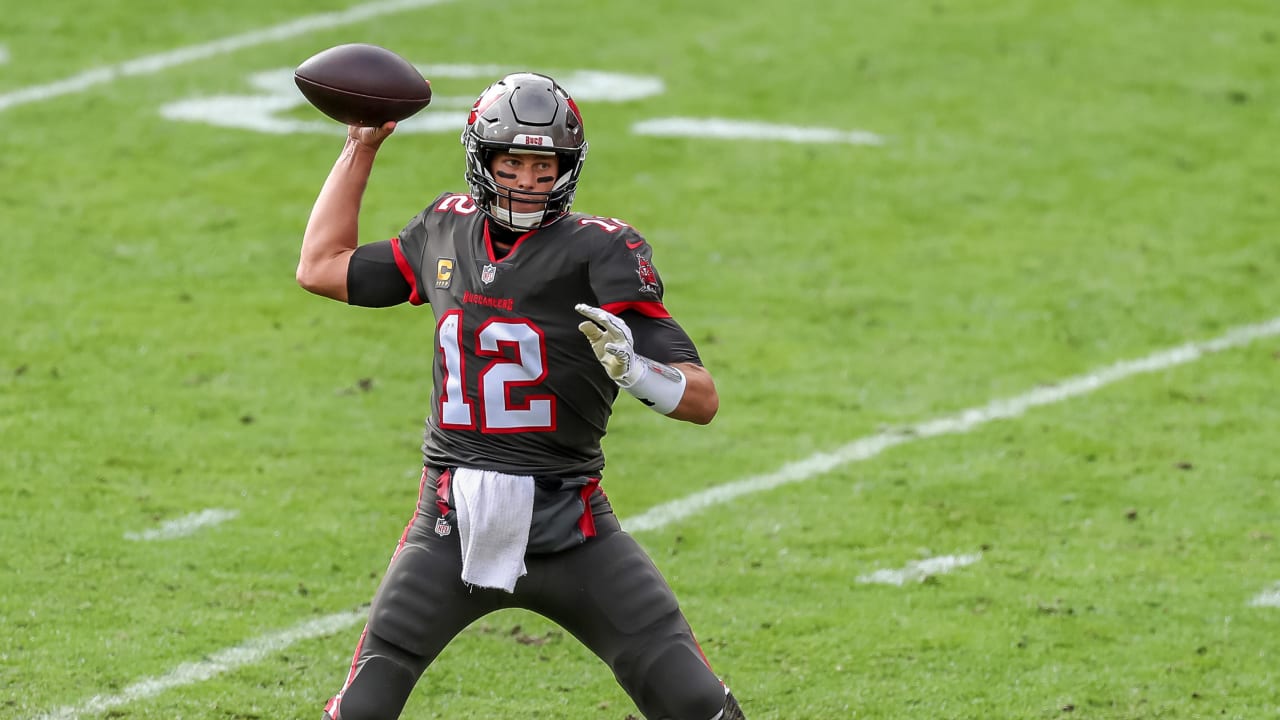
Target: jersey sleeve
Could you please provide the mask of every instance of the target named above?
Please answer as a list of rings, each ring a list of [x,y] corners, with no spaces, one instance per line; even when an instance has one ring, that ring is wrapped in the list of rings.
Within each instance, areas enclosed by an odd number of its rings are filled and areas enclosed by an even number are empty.
[[[685,330],[672,318],[653,318],[630,311],[621,316],[632,331],[637,353],[658,362],[669,363],[687,362],[702,365],[696,346]]]
[[[423,284],[423,266],[427,251],[428,233],[426,227],[427,216],[445,194],[438,197],[425,209],[413,218],[390,242],[395,264],[410,287],[409,302],[414,305],[420,305],[428,301]]]
[[[624,227],[621,231],[593,238],[594,245],[589,273],[591,288],[600,307],[615,314],[630,310],[652,318],[669,318],[670,314],[663,305],[664,286],[652,259],[652,248],[642,236],[632,228]]]
[[[411,300],[414,288],[410,278],[403,273],[392,242],[388,240],[360,245],[351,256],[347,271],[347,301],[349,305],[365,307],[389,307]]]

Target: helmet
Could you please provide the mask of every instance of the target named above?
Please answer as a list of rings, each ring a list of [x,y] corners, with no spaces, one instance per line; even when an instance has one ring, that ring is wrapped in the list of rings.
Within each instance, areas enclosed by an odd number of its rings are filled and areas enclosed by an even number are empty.
[[[547,226],[569,213],[588,148],[580,112],[569,94],[549,76],[529,72],[509,74],[489,86],[478,98],[471,111],[461,137],[466,153],[466,180],[475,203],[486,215],[507,227],[524,230]],[[511,191],[496,182],[491,171],[491,159],[496,152],[555,154],[559,159],[559,176],[548,193],[520,192],[523,202],[546,200],[544,210],[533,213],[515,213],[499,204],[500,199],[511,199]]]

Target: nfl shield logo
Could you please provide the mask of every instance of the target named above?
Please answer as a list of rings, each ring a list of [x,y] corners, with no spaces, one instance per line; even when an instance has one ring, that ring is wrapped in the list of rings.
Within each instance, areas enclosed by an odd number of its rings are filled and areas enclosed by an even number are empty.
[[[439,517],[434,527],[436,534],[442,537],[449,535],[451,533],[452,527],[444,517]]]
[[[487,264],[482,268],[481,279],[484,284],[489,284],[495,279],[496,273],[496,266],[492,264]]]

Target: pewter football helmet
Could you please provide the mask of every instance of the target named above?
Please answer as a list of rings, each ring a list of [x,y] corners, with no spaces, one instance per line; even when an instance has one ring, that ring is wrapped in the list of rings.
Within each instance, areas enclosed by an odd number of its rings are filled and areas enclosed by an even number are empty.
[[[466,150],[466,180],[475,203],[486,215],[505,226],[521,230],[547,226],[569,213],[588,148],[580,112],[569,94],[549,76],[528,72],[509,74],[490,86],[477,98],[460,138]],[[495,152],[555,154],[559,159],[559,176],[549,192],[520,192],[520,202],[538,202],[545,197],[545,208],[533,217],[522,217],[501,207],[500,200],[511,201],[511,191],[497,182],[492,174],[490,162]]]

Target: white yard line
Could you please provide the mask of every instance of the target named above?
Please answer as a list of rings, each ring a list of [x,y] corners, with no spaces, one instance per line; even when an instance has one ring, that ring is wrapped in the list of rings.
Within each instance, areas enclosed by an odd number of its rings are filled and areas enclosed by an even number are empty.
[[[386,15],[447,3],[454,0],[387,0],[353,6],[346,10],[305,16],[285,23],[215,40],[142,57],[116,64],[93,68],[56,82],[26,87],[0,95],[0,112],[16,106],[47,100],[83,91],[96,86],[110,83],[124,77],[152,74],[180,65],[256,46],[289,39],[316,31],[331,29]]]
[[[367,611],[348,611],[310,620],[289,629],[250,640],[240,645],[218,651],[198,662],[185,663],[164,675],[145,679],[127,687],[117,694],[96,696],[74,707],[64,707],[47,714],[38,716],[38,720],[73,720],[85,715],[99,716],[116,707],[153,697],[167,690],[196,684],[241,667],[257,663],[295,643],[332,634],[362,621],[367,616]]]
[[[207,509],[197,513],[193,513],[164,523],[160,527],[150,529],[140,532],[127,532],[123,535],[127,540],[142,541],[167,540],[190,535],[202,528],[218,524],[239,517],[239,511],[222,509]]]
[[[1253,598],[1249,603],[1250,606],[1257,607],[1276,607],[1280,608],[1280,582],[1276,582],[1272,587]]]
[[[1260,338],[1280,335],[1280,316],[1267,322],[1238,327],[1213,340],[1183,345],[1135,360],[1123,361],[1088,374],[1065,379],[1055,384],[1038,388],[1018,396],[999,400],[937,419],[858,439],[828,453],[819,453],[784,466],[773,472],[714,487],[652,508],[624,523],[632,531],[654,529],[702,512],[711,506],[721,504],[737,497],[803,481],[846,465],[871,458],[894,446],[934,436],[963,433],[994,420],[1018,417],[1031,408],[1058,403],[1136,375],[1155,372],[1191,362],[1207,354],[1245,345]]]
[[[889,433],[883,433],[856,440],[829,453],[819,453],[766,474],[722,485],[656,507],[622,524],[631,532],[659,529],[736,498],[811,479],[852,463],[872,458],[887,448],[930,437],[965,432],[993,420],[1018,417],[1028,409],[1061,402],[1133,376],[1156,372],[1192,362],[1208,354],[1246,345],[1258,339],[1280,335],[1280,316],[1267,322],[1238,327],[1213,340],[1189,343],[1135,360],[1125,361],[1030,392]],[[114,695],[96,696],[78,705],[59,708],[37,720],[72,720],[157,695],[169,689],[193,684],[256,662],[296,642],[337,632],[366,619],[366,612],[354,611],[324,617],[216,653],[204,662],[183,664],[166,675],[145,679]],[[953,567],[960,559],[952,558],[949,562]]]
[[[976,563],[981,559],[981,554],[933,557],[918,561],[911,562],[901,569],[882,569],[857,577],[857,582],[865,584],[887,584],[900,586],[910,581],[921,582],[933,575],[945,574],[955,569]]]
[[[671,117],[645,120],[633,124],[632,129],[635,134],[664,137],[707,138],[726,140],[742,139],[747,140],[782,141],[797,143],[840,143],[877,146],[885,144],[885,138],[872,132],[861,130],[847,130],[818,127],[807,127],[723,118],[704,118]]]

